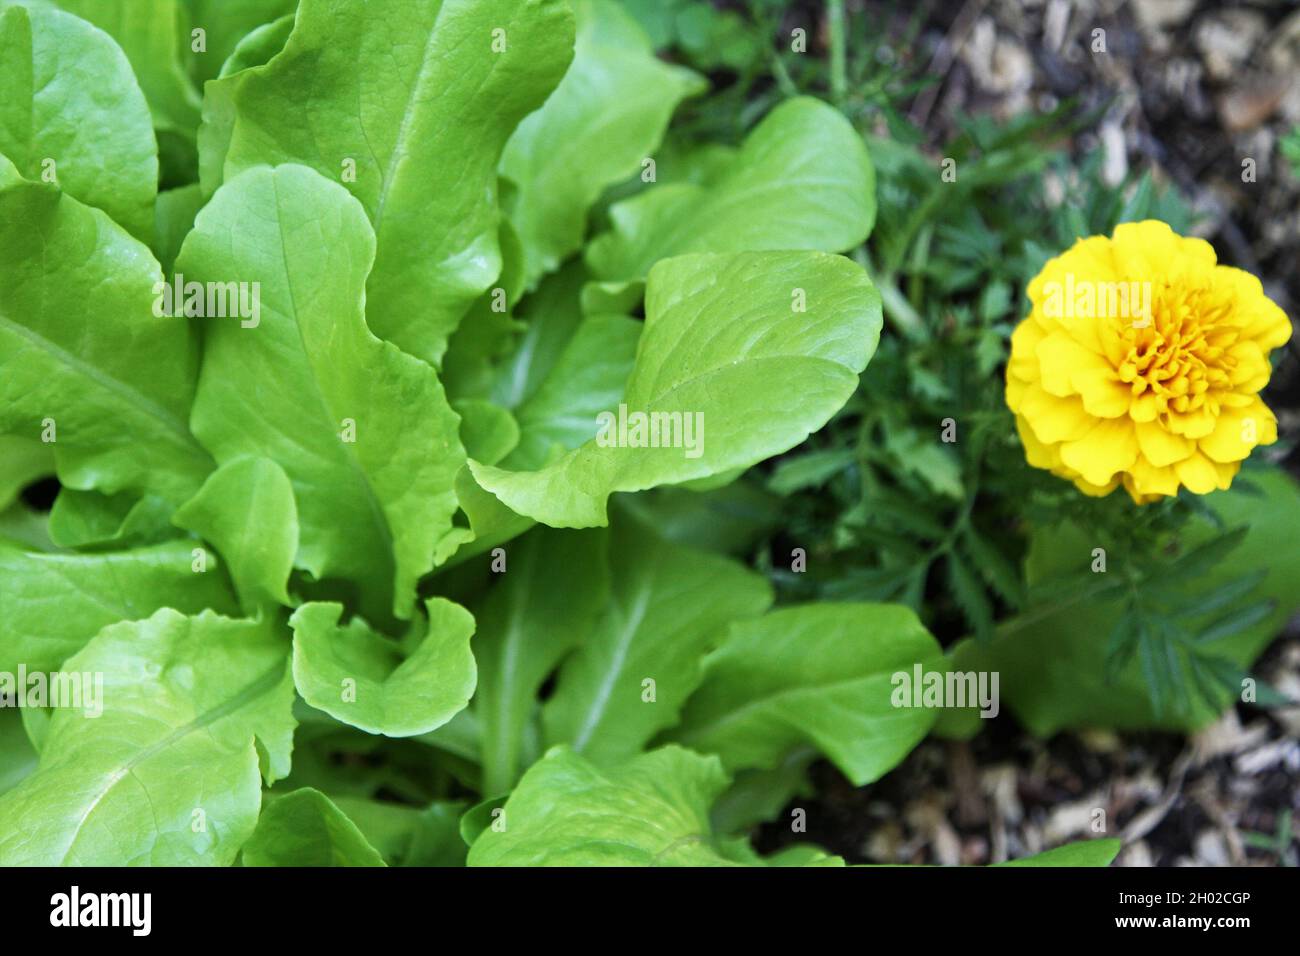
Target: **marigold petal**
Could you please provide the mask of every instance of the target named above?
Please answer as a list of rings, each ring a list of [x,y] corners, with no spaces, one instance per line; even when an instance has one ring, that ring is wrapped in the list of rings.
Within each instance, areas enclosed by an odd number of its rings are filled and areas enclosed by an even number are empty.
[[[1159,405],[1156,394],[1151,390],[1147,390],[1142,394],[1130,400],[1129,415],[1136,422],[1152,422],[1159,416]]]
[[[1109,483],[1116,473],[1128,469],[1138,457],[1139,447],[1133,423],[1126,418],[1099,420],[1082,438],[1062,443],[1060,449],[1061,460],[1068,467],[1074,470],[1088,483],[1099,486]]]
[[[1140,497],[1144,500],[1150,500],[1154,497],[1172,496],[1177,494],[1180,483],[1175,469],[1171,467],[1156,467],[1146,457],[1140,456],[1135,462],[1125,480],[1126,488],[1136,497]]]
[[[1221,490],[1227,490],[1231,485],[1233,479],[1240,470],[1241,466],[1241,462],[1222,463],[1214,462],[1214,466],[1218,475],[1218,488]]]
[[[1137,491],[1131,475],[1126,475],[1123,482],[1126,490],[1135,504],[1143,505],[1155,502],[1166,496],[1158,494],[1143,494]]]
[[[1211,433],[1214,429],[1216,424],[1216,416],[1204,405],[1199,408],[1181,413],[1171,413],[1168,418],[1167,424],[1168,430],[1191,439],[1200,439]]]
[[[1031,359],[1035,370],[1039,365],[1039,357],[1036,353],[1040,342],[1048,336],[1048,331],[1033,323],[1022,323],[1014,327],[1014,331],[1011,335],[1011,359]]]
[[[1234,267],[1220,266],[1213,272],[1216,285],[1224,289],[1225,294],[1236,306],[1235,312],[1242,319],[1242,336],[1258,343],[1261,348],[1267,351],[1284,345],[1293,333],[1292,323],[1284,311],[1265,295],[1261,282],[1256,276]]]
[[[1044,443],[1051,444],[1083,437],[1095,423],[1097,419],[1087,414],[1080,399],[1073,397],[1062,398],[1050,395],[1037,384],[1029,384],[1021,400],[1020,410],[1032,428],[1037,438]]]
[[[1038,345],[1047,334],[1041,327],[1032,322],[1021,322],[1011,335],[1011,352],[1008,364],[1008,372],[1028,381],[1034,381],[1041,377],[1039,361],[1036,352]]]
[[[1257,444],[1271,444],[1277,440],[1276,421],[1270,410],[1256,397],[1254,404],[1243,408],[1224,408],[1217,421],[1215,431],[1198,441],[1200,451],[1217,463],[1229,463],[1243,461]]]
[[[1081,363],[1092,359],[1100,361],[1098,357],[1068,335],[1062,332],[1054,332],[1044,336],[1037,344],[1035,352],[1040,364],[1043,388],[1051,394],[1062,397],[1078,394],[1071,381],[1071,372]]]
[[[1203,454],[1197,452],[1173,466],[1180,481],[1194,494],[1206,494],[1221,487],[1219,473],[1213,462]]]
[[[1203,273],[1213,269],[1218,261],[1212,246],[1203,240],[1183,237],[1174,232],[1168,224],[1158,220],[1146,220],[1139,222],[1119,224],[1112,235],[1113,253],[1119,271],[1125,278],[1140,281],[1151,281],[1191,273]]]
[[[1268,382],[1271,376],[1271,365],[1266,354],[1256,341],[1245,340],[1234,344],[1228,353],[1237,363],[1236,367],[1229,371],[1229,379],[1236,390],[1252,393],[1260,391]]]
[[[1016,420],[1017,430],[1025,450],[1027,462],[1034,467],[1050,470],[1054,470],[1060,467],[1060,459],[1055,446],[1046,444],[1038,440],[1029,424],[1023,416],[1017,415]]]
[[[1072,294],[1077,299],[1077,290],[1088,284],[1117,282],[1109,238],[1105,237],[1090,237],[1078,241],[1065,253],[1049,261],[1030,284],[1027,291],[1033,305],[1030,317],[1035,325],[1048,332],[1063,332],[1097,354],[1107,355],[1107,347],[1102,337],[1103,323],[1073,315],[1073,305],[1068,301]]]
[[[1116,417],[1127,413],[1131,399],[1131,389],[1121,381],[1108,360],[1065,333],[1057,332],[1046,336],[1039,341],[1036,350],[1042,372],[1042,388],[1057,396],[1079,395],[1087,412],[1098,417]]]
[[[1008,374],[1005,385],[1005,399],[1008,406],[1013,412],[1019,411],[1022,403],[1024,394],[1028,387],[1028,382]]]
[[[1079,393],[1085,408],[1089,413],[1101,418],[1115,418],[1127,415],[1132,404],[1131,388],[1120,381],[1113,371],[1108,365],[1104,370],[1090,369],[1076,371],[1072,380]]]
[[[1117,476],[1105,484],[1099,485],[1094,485],[1079,477],[1072,478],[1072,481],[1079,490],[1088,495],[1094,497],[1103,497],[1109,494],[1118,486],[1120,480]]]
[[[1049,290],[1054,284],[1063,290],[1071,273],[1077,278],[1084,276],[1095,279],[1112,281],[1116,278],[1110,238],[1105,236],[1093,236],[1079,239],[1065,252],[1048,260],[1040,271],[1029,283],[1026,292],[1035,307],[1041,307],[1047,302]],[[1039,317],[1046,319],[1045,313]]]
[[[1155,468],[1164,468],[1188,457],[1196,450],[1196,444],[1183,436],[1171,433],[1162,425],[1157,422],[1135,422],[1135,430],[1142,456]]]

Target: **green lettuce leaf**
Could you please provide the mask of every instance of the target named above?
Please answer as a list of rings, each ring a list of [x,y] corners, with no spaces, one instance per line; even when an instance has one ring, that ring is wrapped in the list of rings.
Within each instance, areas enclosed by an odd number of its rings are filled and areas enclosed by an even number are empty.
[[[563,0],[372,0],[361,6],[349,0],[302,0],[294,29],[283,51],[265,66],[247,72],[233,95],[237,114],[226,160],[226,178],[257,164],[302,163],[343,184],[359,199],[373,223],[378,242],[374,269],[367,285],[367,319],[376,334],[433,363],[440,362],[448,337],[475,299],[497,279],[502,263],[498,241],[497,166],[505,143],[521,119],[541,105],[570,64],[574,29],[571,11]]]
[[[587,635],[609,599],[606,536],[601,532],[559,531],[537,527],[507,549],[505,571],[475,608],[478,628],[472,644],[480,673],[473,708],[481,727],[481,757],[484,793],[503,793],[513,786],[523,769],[538,756],[534,724],[539,708],[537,693],[563,657]]]
[[[286,16],[292,19],[298,0],[182,0],[188,12],[191,29],[203,29],[206,49],[202,52],[194,51],[190,61],[190,72],[195,82],[202,88],[204,82],[217,76],[228,59],[245,38],[257,28]]]
[[[361,612],[374,623],[411,615],[417,579],[433,567],[436,542],[449,531],[457,504],[452,482],[465,459],[458,435],[458,422],[431,367],[371,335],[363,315],[365,280],[374,255],[374,237],[360,205],[342,188],[300,165],[252,170],[226,183],[201,213],[179,256],[177,269],[188,281],[260,283],[260,319],[256,325],[237,317],[204,319],[204,357],[193,412],[193,430],[222,464],[247,455],[274,460],[289,477],[297,504],[300,539],[297,564],[318,579],[342,579],[361,587]]]
[[[109,626],[63,666],[66,673],[102,675],[101,715],[91,720],[79,709],[55,709],[42,745],[38,770],[0,798],[0,865],[229,865],[256,825],[263,776],[268,783],[287,774],[294,726],[287,642],[281,625],[271,620],[238,622],[207,612],[192,618],[164,609],[147,620]]]
[[[515,314],[522,326],[522,334],[497,369],[491,389],[491,399],[513,410],[530,397],[547,377],[561,353],[567,346],[583,317],[580,295],[589,275],[581,261],[575,259],[543,279],[536,289],[523,299]]]
[[[192,228],[196,216],[207,200],[198,184],[193,183],[163,191],[158,195],[155,210],[155,227],[153,248],[165,275],[170,275],[177,255],[185,237]]]
[[[333,798],[334,804],[343,811],[390,866],[464,866],[467,848],[458,831],[459,820],[467,806],[461,801],[436,801],[423,808],[359,797],[339,796]]]
[[[947,671],[941,648],[910,609],[896,604],[817,604],[780,609],[757,620],[734,624],[725,642],[705,659],[703,681],[687,703],[680,725],[670,736],[686,746],[719,755],[728,771],[776,768],[791,751],[808,744],[827,756],[856,786],[866,785],[893,768],[926,736],[938,713],[932,709],[894,707],[892,675],[902,672],[911,678],[918,663],[924,672]]]
[[[66,487],[61,489],[48,516],[48,530],[52,542],[62,548],[99,550],[110,547],[117,550],[127,547],[162,543],[176,538],[176,530],[170,520],[174,511],[173,505],[154,495],[137,496],[129,491],[107,496],[94,491],[80,491]]]
[[[235,93],[243,78],[243,71],[264,65],[283,49],[293,29],[295,21],[294,16],[286,16],[256,28],[243,37],[222,66],[218,75],[205,83],[200,126],[197,135],[199,178],[201,191],[205,197],[211,197],[223,180],[225,160],[236,119]]]
[[[190,530],[214,545],[225,562],[243,606],[250,611],[267,604],[291,605],[286,587],[298,546],[298,523],[292,483],[277,463],[264,458],[239,458],[214,471],[196,496],[174,514],[175,525]]]
[[[52,446],[34,439],[16,435],[0,435],[0,512],[9,507],[25,487],[42,478],[53,475],[55,468]]]
[[[521,122],[505,147],[499,170],[519,187],[508,212],[522,241],[526,257],[525,272],[529,286],[580,248],[586,229],[586,212],[606,188],[641,170],[643,161],[653,155],[680,100],[704,91],[707,81],[691,71],[659,61],[642,28],[614,0],[577,0],[577,35],[572,66],[544,105]]]
[[[47,515],[36,511],[20,501],[0,513],[0,542],[40,552],[56,551],[58,547],[49,540]]]
[[[610,599],[578,650],[562,664],[554,694],[542,709],[546,744],[566,743],[597,763],[618,760],[638,752],[657,732],[676,723],[681,708],[702,677],[701,661],[732,621],[761,615],[774,598],[764,578],[729,559],[672,545],[630,519],[614,523],[609,546]]]
[[[491,289],[476,300],[450,338],[439,374],[452,398],[494,399],[493,384],[498,374],[496,364],[509,355],[517,340],[522,327],[513,315],[516,305],[524,294],[522,270],[524,253],[518,237],[508,219],[502,218],[499,225],[499,240],[503,262],[501,274]],[[510,189],[509,181],[501,180],[502,191]]]
[[[51,8],[0,5],[0,142],[0,150],[29,181],[54,181],[70,195],[105,212],[136,237],[147,242],[153,234],[158,175],[157,147],[147,104],[125,55],[109,37],[76,16]]]
[[[675,413],[680,424],[699,421],[692,449],[677,428],[675,447],[625,446],[612,428],[603,448],[599,436],[538,471],[508,471],[471,461],[474,478],[512,510],[555,527],[591,527],[605,524],[608,495],[722,475],[788,450],[824,424],[852,395],[877,342],[881,325],[880,298],[861,267],[842,257],[807,252],[692,255],[662,262],[651,271],[647,291],[646,319],[624,400],[630,414]]]
[[[716,757],[702,756],[677,747],[667,747],[637,757],[614,768],[600,768],[567,747],[555,747],[529,769],[504,805],[504,828],[486,827],[469,849],[469,866],[715,866],[738,865],[721,853],[711,837],[708,815],[710,806],[729,781]]]
[[[644,278],[657,260],[686,253],[805,249],[840,253],[864,242],[875,219],[875,174],[865,144],[848,120],[833,107],[802,96],[780,104],[752,132],[724,175],[707,187],[691,183],[661,183],[609,210],[614,229],[589,244],[585,259],[598,279],[629,280]]]
[[[258,867],[277,866],[312,867],[385,866],[384,860],[352,821],[324,794],[314,788],[302,788],[270,800],[262,811],[255,830],[243,848],[241,858],[242,865]]]
[[[185,320],[154,315],[156,289],[164,277],[150,252],[98,210],[86,206],[50,185],[23,180],[12,165],[0,156],[0,431],[36,439],[51,431],[59,478],[68,487],[112,493],[128,489],[153,491],[176,504],[191,496],[214,465],[186,425],[195,386],[198,342]]]
[[[550,373],[533,394],[518,407],[515,413],[519,428],[519,442],[502,464],[504,468],[524,471],[541,468],[559,452],[569,451],[595,438],[600,413],[614,410],[624,395],[627,381],[634,366],[637,347],[643,327],[641,322],[625,316],[595,315],[583,319],[558,357]],[[496,464],[474,456],[485,464]]]
[[[520,436],[518,425],[513,415],[502,407],[484,399],[463,399],[453,403],[453,407],[461,419],[460,434],[462,442],[468,453],[480,460],[495,463],[508,455],[517,446]]]
[[[1121,840],[1111,839],[1097,839],[1073,843],[1042,852],[1032,856],[1008,861],[993,865],[1005,867],[1108,867],[1121,850]]]
[[[744,770],[736,773],[731,785],[714,805],[711,816],[716,831],[727,834],[742,834],[759,825],[779,818],[796,797],[813,798],[815,791],[809,779],[809,769],[819,755],[814,748],[805,746],[790,750],[775,768],[764,770]]]
[[[24,728],[20,711],[16,708],[0,709],[0,795],[12,789],[34,772],[38,762],[38,754],[32,745]]]
[[[190,39],[185,30],[187,17],[178,0],[131,0],[127,2],[105,2],[101,0],[56,0],[59,6],[98,27],[114,39],[127,57],[150,108],[163,152],[175,156],[175,169],[188,171],[193,162],[195,132],[199,122],[200,95],[189,77],[185,63],[189,55]]]
[[[763,488],[759,482],[742,479],[712,490],[704,491],[679,486],[658,489],[639,495],[625,496],[621,502],[626,511],[651,527],[668,540],[691,547],[744,559],[766,538],[780,530],[788,520],[785,501]]]
[[[193,571],[193,542],[175,542],[132,550],[98,553],[43,553],[0,543],[0,659],[0,671],[13,673],[21,663],[31,670],[53,670],[86,645],[101,629],[121,621],[144,619],[165,606],[194,614],[206,608],[232,612],[236,609],[224,575],[210,564],[203,574]]]
[[[373,734],[402,737],[426,733],[446,723],[465,707],[476,686],[476,667],[469,643],[476,623],[467,610],[446,599],[434,598],[426,602],[427,620],[423,636],[408,654],[399,643],[380,635],[356,618],[341,626],[342,604],[310,603],[297,608],[290,621],[294,631],[293,674],[298,691],[309,704],[352,726]]]

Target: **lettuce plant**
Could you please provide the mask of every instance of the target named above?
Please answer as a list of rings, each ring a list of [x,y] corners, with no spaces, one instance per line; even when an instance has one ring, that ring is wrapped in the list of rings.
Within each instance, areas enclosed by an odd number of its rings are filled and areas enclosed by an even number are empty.
[[[139,2],[0,0],[0,672],[13,676],[0,717],[0,864],[796,864],[841,862],[810,845],[761,858],[745,835],[799,790],[799,769],[820,754],[859,786],[885,775],[932,729],[937,712],[891,702],[894,674],[947,667],[938,643],[905,606],[821,602],[775,609],[769,580],[735,558],[722,517],[682,533],[679,500],[653,488],[715,489],[820,430],[856,392],[881,335],[881,299],[861,263],[839,254],[862,245],[875,221],[875,173],[863,139],[835,108],[800,96],[773,107],[743,140],[655,158],[676,106],[706,89],[704,77],[657,59],[644,32],[613,0],[151,0]],[[1117,845],[1101,839],[1036,862],[1105,864]],[[693,448],[634,437],[647,420],[671,430],[699,420]],[[18,493],[47,478],[58,485],[47,515]],[[627,411],[644,416],[615,442],[601,428]]]

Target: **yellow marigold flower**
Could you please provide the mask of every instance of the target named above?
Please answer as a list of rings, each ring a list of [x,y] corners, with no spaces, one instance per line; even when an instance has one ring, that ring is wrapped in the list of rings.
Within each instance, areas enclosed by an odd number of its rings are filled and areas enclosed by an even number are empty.
[[[1207,241],[1178,236],[1162,221],[1118,225],[1112,237],[1096,236],[1077,241],[1071,249],[1048,262],[1028,287],[1032,311],[1013,333],[1005,397],[1015,417],[1029,463],[1069,479],[1088,495],[1108,495],[1120,482],[1138,504],[1177,494],[1181,485],[1198,494],[1227,488],[1252,448],[1277,441],[1276,418],[1257,395],[1270,379],[1269,352],[1287,342],[1293,329],[1287,315],[1264,294],[1258,278],[1219,263]]]

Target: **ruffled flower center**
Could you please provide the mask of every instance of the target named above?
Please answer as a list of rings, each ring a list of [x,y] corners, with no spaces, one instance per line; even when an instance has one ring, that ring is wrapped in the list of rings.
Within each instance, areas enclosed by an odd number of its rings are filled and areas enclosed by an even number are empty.
[[[1121,381],[1128,383],[1135,398],[1151,392],[1161,418],[1172,412],[1182,414],[1206,409],[1214,416],[1220,412],[1218,393],[1232,388],[1232,373],[1240,360],[1230,352],[1239,337],[1239,329],[1227,321],[1231,305],[1214,296],[1209,288],[1163,282],[1153,288],[1150,315],[1137,319],[1123,319],[1119,326],[1119,364],[1115,367]]]

